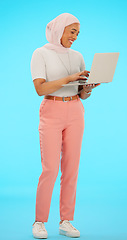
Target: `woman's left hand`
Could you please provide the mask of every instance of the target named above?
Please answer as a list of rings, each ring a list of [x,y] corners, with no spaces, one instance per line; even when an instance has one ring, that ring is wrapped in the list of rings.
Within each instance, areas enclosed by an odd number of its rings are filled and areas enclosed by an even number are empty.
[[[93,84],[83,85],[83,90],[87,93],[92,92],[92,89],[100,85],[100,83],[96,84]]]

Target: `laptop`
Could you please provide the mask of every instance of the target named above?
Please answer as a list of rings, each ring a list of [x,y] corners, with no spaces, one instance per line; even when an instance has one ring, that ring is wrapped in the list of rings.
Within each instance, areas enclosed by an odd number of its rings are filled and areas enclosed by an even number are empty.
[[[112,53],[95,53],[92,64],[89,76],[87,79],[88,80],[77,80],[79,81],[70,82],[67,84],[62,85],[62,86],[73,85],[85,85],[90,84],[105,83],[112,82],[115,71],[119,56],[119,52],[116,52]]]

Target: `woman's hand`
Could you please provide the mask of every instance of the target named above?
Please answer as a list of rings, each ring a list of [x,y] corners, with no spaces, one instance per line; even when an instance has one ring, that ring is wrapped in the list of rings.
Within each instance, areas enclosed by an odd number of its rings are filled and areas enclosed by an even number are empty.
[[[100,85],[100,83],[99,83],[97,84],[91,84],[83,85],[83,87],[82,92],[84,89],[84,92],[89,93],[93,91],[91,90]]]
[[[87,80],[86,76],[87,77],[88,77],[90,72],[90,71],[85,70],[85,71],[80,72],[73,74],[69,76],[69,82],[71,82],[79,80]],[[83,75],[85,76],[82,76]]]
[[[91,84],[83,85],[83,88],[80,93],[80,98],[82,99],[86,99],[91,95],[92,89],[100,85],[100,83],[98,84]]]

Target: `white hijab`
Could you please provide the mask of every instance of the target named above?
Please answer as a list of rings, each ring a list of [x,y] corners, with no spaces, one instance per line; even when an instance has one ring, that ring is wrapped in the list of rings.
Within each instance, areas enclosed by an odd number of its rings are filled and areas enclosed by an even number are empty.
[[[74,23],[78,23],[80,24],[79,20],[74,16],[72,14],[66,13],[62,13],[64,14],[61,14],[47,24],[46,29],[46,37],[49,43],[45,44],[44,47],[55,50],[55,51],[60,53],[62,52],[66,52],[70,49],[65,47],[61,44],[60,40],[63,34],[64,30],[65,27],[69,25]]]

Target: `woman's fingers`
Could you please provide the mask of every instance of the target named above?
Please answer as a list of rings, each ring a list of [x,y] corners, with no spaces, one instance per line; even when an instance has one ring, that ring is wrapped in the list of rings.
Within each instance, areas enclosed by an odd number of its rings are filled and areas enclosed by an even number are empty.
[[[98,85],[102,85],[99,83],[94,85],[96,86],[94,87],[100,86]]]
[[[100,83],[96,84],[87,84],[86,87],[90,87],[94,88],[100,85]]]
[[[90,73],[90,71],[84,70],[84,71],[79,72],[81,73]]]
[[[93,86],[90,84],[86,84],[88,85],[84,85],[86,89],[87,88],[91,88]]]
[[[92,88],[94,88],[100,85],[100,83],[96,84],[92,84]]]
[[[79,77],[78,81],[79,79],[83,80],[87,80],[86,76],[82,77],[84,76],[79,76]]]
[[[85,71],[80,72],[80,75],[84,75],[88,77],[90,72],[90,71],[85,70]]]

